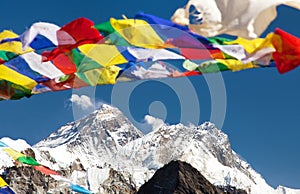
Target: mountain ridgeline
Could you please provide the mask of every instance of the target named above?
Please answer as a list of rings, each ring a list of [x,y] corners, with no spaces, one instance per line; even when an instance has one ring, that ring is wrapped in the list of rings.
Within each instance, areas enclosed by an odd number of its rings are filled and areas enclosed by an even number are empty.
[[[56,171],[73,182],[78,184],[94,193],[197,193],[215,193],[288,194],[300,194],[300,190],[291,189],[280,186],[275,189],[269,186],[263,178],[245,161],[236,153],[231,148],[228,136],[218,129],[209,121],[199,126],[169,125],[165,124],[145,135],[133,125],[117,108],[104,104],[100,109],[79,120],[66,124],[43,140],[32,146],[25,143],[24,150],[33,155],[38,162]],[[53,179],[28,166],[21,165],[15,166],[14,161],[0,151],[2,176],[16,193],[37,193],[41,194],[52,193],[72,193],[68,184]],[[12,140],[8,138],[2,138],[2,141],[13,147]]]

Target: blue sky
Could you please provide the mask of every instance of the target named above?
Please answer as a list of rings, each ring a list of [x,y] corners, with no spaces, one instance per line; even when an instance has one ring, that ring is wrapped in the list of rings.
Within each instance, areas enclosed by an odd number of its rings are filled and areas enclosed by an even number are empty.
[[[299,82],[300,68],[283,75],[279,74],[276,69],[254,69],[234,73],[230,72],[225,72],[220,75],[223,80],[226,91],[225,99],[218,100],[227,104],[224,125],[218,126],[229,136],[232,148],[250,163],[254,169],[261,173],[268,183],[275,187],[279,184],[295,188],[300,188],[300,156],[299,152],[300,142],[300,129],[299,125],[300,105],[300,97]],[[83,94],[90,94],[95,91],[96,102],[103,102],[112,103],[120,108],[129,107],[131,118],[137,122],[142,121],[145,115],[150,113],[155,116],[164,117],[166,122],[172,124],[181,122],[183,113],[192,120],[196,120],[200,123],[211,119],[211,107],[214,102],[211,98],[210,88],[215,86],[208,85],[207,80],[215,79],[213,75],[185,78],[179,78],[171,82],[159,80],[135,83],[122,83],[117,86],[100,86],[96,88],[88,88],[75,92]],[[1,19],[0,30],[10,29],[20,34],[33,23],[39,21],[51,22],[61,26],[78,17],[86,17],[97,23],[105,21],[112,17],[120,18],[123,13],[128,17],[133,17],[137,12],[141,11],[169,19],[177,7],[183,7],[186,1],[180,0],[174,1],[168,0],[162,1],[154,0],[150,2],[133,0],[123,1],[99,1],[93,0],[81,1],[77,0],[69,1],[52,0],[47,3],[35,0],[21,1],[12,4],[7,1],[1,3],[2,9],[0,13]],[[64,91],[37,95],[30,98],[16,101],[0,101],[0,136],[8,136],[12,138],[22,138],[28,141],[31,145],[57,130],[61,125],[74,120],[73,111],[70,105],[69,100],[73,91]],[[278,27],[299,37],[300,33],[300,28],[297,24],[300,12],[281,5],[278,9],[279,16],[268,28],[264,36]],[[182,105],[187,106],[188,110],[182,111],[181,100],[188,98]],[[199,109],[201,115],[194,119],[193,113]],[[220,97],[224,94],[215,89],[213,94]],[[220,119],[217,115],[211,120],[218,124]],[[123,96],[129,95],[129,101]],[[189,121],[185,117],[184,122]],[[187,86],[181,83],[187,83]],[[180,93],[176,93],[177,89]]]

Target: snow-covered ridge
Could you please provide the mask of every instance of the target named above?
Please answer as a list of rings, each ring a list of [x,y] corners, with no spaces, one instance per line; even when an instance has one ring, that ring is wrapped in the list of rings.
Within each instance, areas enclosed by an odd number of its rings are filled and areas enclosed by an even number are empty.
[[[4,137],[0,139],[0,141],[4,143],[11,148],[12,148],[18,151],[22,151],[26,149],[31,147],[26,141],[22,139],[12,140],[13,139],[6,137]]]
[[[0,141],[4,143],[11,148],[15,150],[20,151],[27,150],[25,149],[32,147],[24,140],[20,139],[14,140],[10,138],[6,137],[4,137],[0,139]],[[0,173],[3,171],[4,167],[9,167],[14,166],[14,160],[3,151],[1,150],[1,146],[0,148]]]
[[[61,127],[58,131],[53,133],[47,138],[32,147],[36,154],[36,159],[41,163],[53,169],[58,170],[68,168],[81,164],[85,170],[75,169],[69,178],[76,183],[76,180],[81,185],[89,184],[90,189],[96,192],[99,187],[107,178],[109,173],[109,169],[113,168],[123,173],[128,180],[132,177],[137,187],[140,186],[152,176],[157,169],[168,163],[172,160],[181,160],[189,163],[198,170],[212,183],[216,185],[222,185],[230,183],[230,185],[243,189],[250,193],[259,194],[300,194],[300,190],[291,189],[280,186],[276,189],[270,187],[262,177],[245,161],[236,153],[231,148],[228,136],[220,130],[217,129],[213,123],[206,122],[199,126],[185,126],[181,124],[173,125],[169,126],[165,124],[161,125],[148,134],[144,135],[130,123],[128,119],[116,108],[104,104],[100,109],[81,119],[67,124]],[[6,159],[4,155],[0,150],[0,164],[5,164],[1,166],[9,166],[13,165],[11,160]],[[16,147],[17,151],[30,147],[26,142],[19,143],[22,140],[17,140],[20,147]],[[4,143],[14,146],[13,140],[2,138]]]

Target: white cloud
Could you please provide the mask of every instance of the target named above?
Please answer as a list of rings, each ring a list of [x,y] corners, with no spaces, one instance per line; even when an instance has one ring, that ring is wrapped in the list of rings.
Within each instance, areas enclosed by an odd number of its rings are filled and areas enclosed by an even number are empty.
[[[165,125],[164,121],[158,118],[152,117],[154,116],[146,115],[144,119],[145,119],[146,123],[152,126],[152,130],[154,130],[158,129],[164,125]]]
[[[71,102],[78,106],[83,110],[88,110],[88,109],[93,107],[93,104],[91,98],[85,95],[82,95],[80,96],[76,94],[72,94],[71,98],[70,99]]]

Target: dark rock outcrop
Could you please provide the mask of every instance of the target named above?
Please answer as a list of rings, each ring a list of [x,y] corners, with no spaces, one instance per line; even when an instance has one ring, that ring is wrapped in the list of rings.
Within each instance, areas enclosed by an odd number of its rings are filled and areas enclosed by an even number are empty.
[[[109,176],[110,177],[106,180],[104,182],[102,188],[104,189],[99,193],[124,194],[133,194],[137,192],[136,187],[131,178],[130,176],[128,180],[123,176],[123,174],[119,172],[112,169],[110,169]]]
[[[63,193],[67,193],[65,194],[71,193],[71,191],[68,186],[63,187],[65,188],[59,187],[59,183],[49,176],[46,176],[40,172],[29,166],[25,166],[15,167],[16,166],[12,167],[6,168],[6,173],[4,177],[3,177],[5,180],[14,191],[19,194],[30,194],[35,193],[44,194],[49,193],[46,191],[53,191],[50,193],[58,194]]]
[[[138,192],[140,194],[158,194],[156,193],[167,194],[177,193],[186,194],[222,194],[226,193],[237,194],[246,194],[246,192],[241,190],[237,190],[234,188],[219,188],[213,185],[196,169],[189,164],[185,162],[179,161],[172,161],[160,169],[156,171],[154,175],[149,181],[142,185]]]
[[[37,159],[35,157],[35,153],[31,148],[27,148],[27,149],[21,152],[21,153],[26,154],[24,155],[34,158],[32,159]]]

